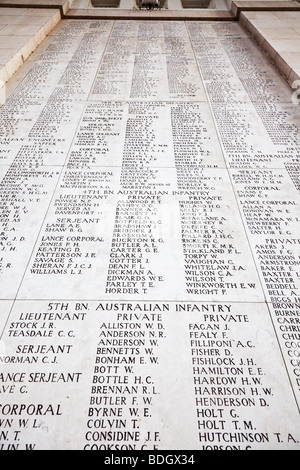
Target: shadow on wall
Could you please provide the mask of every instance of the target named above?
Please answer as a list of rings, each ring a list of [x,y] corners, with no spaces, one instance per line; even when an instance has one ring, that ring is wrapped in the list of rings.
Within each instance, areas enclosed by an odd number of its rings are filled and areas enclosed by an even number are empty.
[[[166,9],[168,8],[167,4],[169,0],[132,0],[132,8],[139,9],[145,9],[149,10],[158,9]],[[91,0],[92,5],[93,7],[104,8],[116,8],[120,7],[121,0]]]
[[[91,0],[92,5],[93,7],[110,8],[118,8],[120,5],[120,0]]]
[[[231,0],[181,0],[182,6],[185,9],[208,9],[225,10],[229,11],[230,9],[231,4]]]
[[[145,9],[149,10],[167,8],[167,0],[136,0],[136,5],[138,9]]]

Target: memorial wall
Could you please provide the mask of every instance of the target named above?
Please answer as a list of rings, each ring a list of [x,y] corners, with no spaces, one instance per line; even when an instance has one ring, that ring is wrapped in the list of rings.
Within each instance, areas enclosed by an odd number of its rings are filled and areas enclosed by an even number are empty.
[[[0,108],[1,237],[0,242],[1,313],[0,374],[0,450],[148,450],[300,450],[300,306],[299,191],[300,107],[291,98],[293,92],[242,27],[237,22],[64,20],[36,51],[27,72]]]

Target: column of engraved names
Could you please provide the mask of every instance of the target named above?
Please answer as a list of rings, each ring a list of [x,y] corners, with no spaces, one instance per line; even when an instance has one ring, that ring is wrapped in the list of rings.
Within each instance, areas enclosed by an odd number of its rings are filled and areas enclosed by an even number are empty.
[[[106,163],[111,154],[115,157],[114,149],[116,137],[120,136],[124,109],[120,103],[91,103],[87,105],[76,133],[59,187],[52,204],[52,215],[47,218],[40,244],[37,249],[31,271],[33,273],[50,274],[57,274],[88,275],[88,270],[92,273],[99,258],[105,238],[106,233],[102,229],[104,220],[108,231],[110,211],[113,206],[114,185],[116,176],[113,162],[110,168]]]
[[[214,24],[209,27],[193,23],[189,27],[191,39],[199,67],[209,99],[227,163],[232,168],[244,168],[268,164],[274,160],[282,157],[272,139],[272,135],[268,135],[264,127],[260,126],[255,109],[256,99],[263,95],[261,88],[268,90],[267,98],[270,105],[274,107],[274,92],[270,86],[270,80],[263,75],[259,75],[260,84],[257,88],[255,99],[251,102],[247,91],[258,78],[256,74],[252,74],[250,82],[241,80],[234,65],[237,60],[233,63],[224,48],[230,44],[237,44],[238,53],[238,60],[243,64],[239,65],[245,76],[248,77],[248,69],[257,68],[256,60],[261,61],[262,57],[250,58],[248,48],[256,48],[239,25]],[[275,115],[281,122],[286,121],[286,117],[279,112]],[[269,67],[265,63],[259,64],[262,71],[265,66],[269,74]],[[278,149],[284,152],[284,148]]]
[[[98,95],[108,100],[122,99],[127,98],[130,92],[134,55],[134,45],[136,40],[137,30],[135,22],[115,21],[103,56],[93,85],[92,96],[96,97]]]
[[[27,175],[25,181],[34,173],[47,179],[47,184],[53,187],[66,160],[67,153],[82,111],[89,87],[85,83],[94,76],[104,45],[102,38],[109,33],[106,22],[97,24],[98,30],[93,29],[89,32],[89,22],[75,27],[67,23],[59,35],[40,57],[38,71],[45,62],[48,66],[53,63],[54,74],[52,91],[45,96],[41,110],[28,134],[28,144],[22,146],[16,158],[21,158],[23,163],[30,162],[31,173]],[[72,267],[69,262],[71,256],[76,257],[79,251],[78,246],[79,237],[75,240],[75,232],[82,231],[80,224],[85,222],[81,217],[66,218],[58,217],[48,221],[40,245],[31,265],[31,274],[67,274]],[[79,204],[75,205],[75,198],[70,194],[65,194],[55,201],[56,215],[68,215],[81,213],[78,209]],[[36,184],[30,195],[29,203],[33,203],[35,194],[39,195],[38,202],[46,198],[46,192],[42,184]],[[67,30],[73,39],[72,47],[66,51],[65,47],[60,47]],[[51,165],[51,174],[45,169],[42,173],[38,165]],[[65,174],[65,178],[68,182],[61,186],[70,188],[71,175]],[[68,240],[62,233],[69,230],[73,233],[73,240],[69,235]],[[30,187],[26,182],[22,194],[26,194]],[[88,214],[84,207],[81,214]],[[67,125],[69,133],[64,132]],[[55,173],[52,169],[58,166]],[[61,60],[58,67],[56,61]],[[72,178],[74,182],[76,188],[76,179]],[[32,226],[36,225],[33,220]]]
[[[49,63],[59,61],[62,65],[61,75],[56,78],[55,88],[47,100],[43,109],[29,135],[31,141],[39,143],[41,147],[45,146],[51,157],[51,165],[59,158],[60,165],[64,163],[71,141],[84,105],[83,101],[87,97],[89,90],[88,82],[92,80],[97,69],[99,60],[102,54],[104,46],[102,38],[108,35],[108,25],[104,22],[99,26],[99,30],[89,30],[89,23],[75,25],[67,23],[62,31],[40,58],[40,62],[49,61]],[[74,28],[73,46],[67,50],[61,46],[61,39],[65,40],[70,28]],[[67,134],[63,132],[67,123],[69,130]]]
[[[199,91],[202,90],[202,85],[188,35],[185,24],[181,22],[163,22],[164,46],[166,57],[166,61],[168,88],[170,98],[181,99],[195,99],[200,97]]]
[[[99,249],[104,241],[103,237],[95,227],[99,227],[104,218],[103,210],[98,207],[91,208],[96,205],[97,196],[103,200],[107,197],[102,190],[96,188],[96,184],[109,182],[111,176],[110,172],[86,172],[77,170],[76,172],[66,172],[59,187],[61,192],[54,202],[54,220],[48,218],[30,269],[30,274],[73,275],[83,275],[86,270],[92,270],[99,254]],[[76,198],[70,188],[77,189]],[[94,190],[93,198],[89,197]]]
[[[231,170],[233,183],[249,235],[249,239],[261,276],[274,318],[274,322],[291,375],[291,379],[299,392],[299,364],[298,360],[299,348],[297,318],[297,306],[299,302],[299,239],[297,235],[298,209],[299,194],[294,190],[288,176],[295,163],[295,158],[299,151],[299,130],[297,126],[297,106],[291,103],[290,91],[282,80],[249,38],[243,37],[244,33],[235,26],[216,24],[210,32],[206,32],[201,39],[205,44],[208,40],[216,49],[216,67],[219,72],[216,77],[209,76],[212,70],[207,49],[197,46],[195,39],[202,29],[195,25],[191,29],[195,50],[214,114],[227,161],[230,168],[246,168],[239,171]],[[221,79],[227,77],[226,94],[220,91]],[[289,170],[269,170],[265,167],[284,167]],[[232,128],[234,128],[236,137],[232,137]],[[228,88],[231,96],[228,101]],[[260,127],[256,122],[264,123]],[[297,184],[294,177],[294,184],[297,189]],[[262,170],[250,169],[257,167]]]
[[[83,103],[78,103],[74,98],[74,89],[62,76],[61,83],[57,85],[45,104],[43,109],[31,130],[28,137],[33,141],[38,143],[43,149],[44,145],[52,155],[59,155],[61,160],[59,165],[63,165],[69,146],[71,142],[72,130],[75,130],[80,115],[79,114],[83,108]],[[40,274],[48,273],[53,274],[58,273],[62,274],[67,272],[63,261],[68,260],[64,253],[69,250],[64,245],[63,236],[52,236],[44,235],[36,256],[32,265],[32,272]],[[69,223],[71,222],[57,220],[56,224],[48,223],[45,231],[51,231],[51,226],[53,231],[57,231],[59,225],[64,226],[64,222]],[[70,134],[64,133],[65,126],[70,126]],[[55,230],[54,225],[57,225]],[[74,55],[76,58],[76,51]]]
[[[26,221],[31,220],[38,228],[39,221],[35,215],[36,207],[41,210],[45,211],[60,171],[46,167],[33,167],[28,154],[24,149],[19,150],[17,155],[2,179],[0,184],[0,188],[2,195],[2,200],[0,208],[1,227],[0,238],[1,246],[0,273],[3,277],[3,283],[13,275],[16,281],[20,274],[19,269],[22,264],[25,269],[26,258],[30,253],[32,243],[37,234],[36,228],[30,226],[26,226]],[[12,287],[11,283],[8,287],[10,291]],[[22,255],[19,254],[22,249]]]
[[[71,25],[67,22],[1,109],[1,113],[8,125],[2,126],[6,140],[1,143],[1,154],[10,165],[1,183],[4,196],[2,208],[3,235],[9,258],[8,262],[2,259],[5,270],[2,282],[4,296],[14,297],[19,286],[18,279],[22,274],[45,214],[67,154],[71,140],[84,105],[83,99],[86,95],[84,80],[88,79],[98,66],[93,60],[99,51],[99,36],[94,34],[86,37],[80,46],[82,35],[88,24]],[[53,430],[68,418],[74,390],[82,377],[82,372],[77,367],[73,353],[76,349],[76,320],[84,320],[85,314],[69,311],[78,308],[65,302],[45,305],[16,303],[2,337],[5,351],[1,359],[2,402],[1,407],[1,427],[6,428],[1,434],[1,449],[51,448],[53,441],[63,448],[61,440],[53,435]],[[38,268],[39,274],[46,270],[59,272],[59,261],[48,263],[49,258]],[[65,231],[65,225],[57,221],[56,230],[51,223],[52,231],[57,231],[59,224]],[[69,394],[67,408],[63,399],[64,393]],[[42,247],[41,252],[55,250]],[[60,243],[56,242],[56,257]],[[70,68],[73,72],[73,80],[70,79]],[[12,271],[8,277],[7,268]],[[76,441],[71,438],[75,446]],[[77,67],[76,77],[74,71]],[[54,244],[49,243],[48,248]]]
[[[163,63],[160,56],[162,48],[162,38],[160,38],[160,24],[156,22],[148,22],[144,23],[139,23],[136,41],[133,72],[130,93],[130,98],[144,99],[155,99],[160,96],[161,87],[165,85],[161,82],[161,77],[164,70]]]
[[[32,209],[38,206],[42,209],[50,196],[53,183],[57,178],[58,172],[53,169],[46,168],[42,170],[40,167],[44,162],[42,147],[39,143],[28,143],[28,135],[36,119],[36,115],[40,113],[44,105],[44,100],[48,98],[55,85],[49,78],[49,65],[53,64],[48,61],[40,61],[33,66],[23,80],[7,99],[1,107],[0,113],[1,123],[1,143],[0,147],[1,163],[7,163],[11,165],[3,174],[1,185],[1,191],[3,195],[1,207],[1,244],[2,248],[1,265],[1,273],[5,273],[6,277],[14,270],[17,256],[20,268],[20,247],[24,256],[28,242],[34,236],[28,233],[31,229],[26,226],[25,221],[32,217]],[[53,65],[52,73],[57,74],[57,65]],[[19,234],[21,222],[23,232]]]
[[[285,167],[294,185],[298,192],[300,192],[300,174],[299,169],[300,171],[300,166],[297,160],[295,159],[294,161],[292,158],[292,160],[286,163],[285,162]]]
[[[53,37],[52,41],[32,66],[26,75],[11,94],[9,96],[1,107],[1,159],[2,163],[11,162],[13,157],[20,146],[27,142],[28,134],[45,103],[56,87],[74,53],[78,47],[84,33],[88,28],[88,24],[66,22],[61,30]],[[38,159],[41,165],[41,157],[46,149],[39,145],[43,143],[42,138],[40,142],[36,142],[31,139],[30,146],[31,155]],[[77,84],[69,80],[69,86]],[[48,142],[43,142],[49,146]]]
[[[297,116],[297,107],[292,105],[290,91],[285,83],[251,39],[238,25],[214,24],[209,31],[204,27],[193,24],[190,28],[191,38],[199,66],[211,104],[227,161],[231,168],[238,167],[254,167],[272,164],[277,166],[281,159],[296,156],[299,151],[299,133],[296,122]],[[262,121],[264,126],[257,125]],[[234,127],[235,133],[230,132]]]
[[[221,40],[221,44],[229,58],[236,72],[268,134],[273,144],[277,147],[276,152],[283,157],[291,157],[296,156],[299,151],[299,131],[296,122],[291,117],[297,118],[297,107],[291,104],[290,90],[274,68],[268,64],[264,57],[256,47],[250,38],[232,38],[228,37]]]
[[[84,450],[126,450],[157,449],[160,441],[160,431],[155,423],[153,416],[159,400],[159,391],[156,378],[157,370],[159,366],[158,349],[165,337],[163,323],[162,312],[169,309],[168,304],[133,304],[125,303],[100,303],[97,308],[100,318],[98,340],[91,388],[90,405],[88,412],[87,428]]]
[[[293,371],[296,378],[296,384],[299,390],[300,384],[300,370],[299,349],[300,345],[299,341],[300,337],[299,333],[300,329],[298,323],[298,317],[299,302],[295,298],[295,303],[291,304],[290,302],[282,302],[273,304],[278,323],[280,323],[280,330],[283,331],[286,348],[292,352],[288,351],[290,364],[294,367]],[[300,170],[298,162],[293,160],[285,164],[285,167],[299,195],[300,192]],[[288,260],[289,268],[289,272],[296,271],[295,275],[299,278],[300,276],[297,266],[300,266],[300,259],[297,261],[293,260]],[[291,312],[293,318],[289,318]],[[299,222],[298,218],[294,219]],[[297,265],[293,268],[293,264]],[[295,277],[291,279],[294,281]]]

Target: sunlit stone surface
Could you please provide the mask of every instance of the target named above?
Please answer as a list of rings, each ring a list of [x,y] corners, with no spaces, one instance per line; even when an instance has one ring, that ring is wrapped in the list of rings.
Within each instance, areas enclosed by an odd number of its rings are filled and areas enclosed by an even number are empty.
[[[67,20],[61,22],[31,58],[21,81],[17,75],[0,110],[1,241],[0,270],[1,281],[0,302],[1,449],[90,449],[111,450],[216,449],[299,450],[300,429],[299,228],[299,105],[292,98],[292,91],[238,22],[202,22]]]

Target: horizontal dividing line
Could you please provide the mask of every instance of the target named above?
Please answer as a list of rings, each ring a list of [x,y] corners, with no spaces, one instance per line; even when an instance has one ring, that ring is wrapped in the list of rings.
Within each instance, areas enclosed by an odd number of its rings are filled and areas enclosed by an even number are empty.
[[[276,170],[279,171],[286,170],[285,166],[279,167],[245,167],[241,168],[221,166],[214,167],[206,166],[188,165],[166,166],[161,167],[155,166],[151,166],[140,168],[136,168],[136,166],[129,167],[122,165],[109,165],[105,166],[101,165],[96,165],[88,166],[80,168],[74,167],[68,167],[66,163],[66,165],[50,165],[42,164],[37,168],[59,168],[68,170],[73,171],[77,170],[79,171],[88,170],[92,170],[96,168],[109,168],[132,169],[139,171],[155,169],[173,169],[177,170],[182,168],[204,170],[217,170],[240,171],[272,171]],[[6,164],[0,164],[0,168],[3,166],[8,167],[12,165],[8,163]],[[289,163],[293,164],[294,163],[288,161],[285,163]]]
[[[101,302],[129,303],[135,302],[146,303],[183,303],[208,303],[217,304],[221,303],[244,304],[273,304],[272,302],[264,301],[243,301],[229,300],[231,299],[216,301],[218,300],[199,300],[195,299],[179,300],[163,300],[139,299],[105,299],[93,298],[95,299],[87,298],[84,299],[80,298],[48,298],[38,299],[34,298],[30,299],[24,298],[16,298],[12,299],[0,299],[0,301],[20,301],[24,302],[39,301],[43,302],[44,301],[61,301],[76,302],[80,301]]]
[[[68,9],[65,14],[63,8],[67,6],[67,2],[63,0],[56,0],[41,3],[40,0],[35,0],[21,1],[23,0],[10,1],[0,0],[0,7],[21,8],[60,9],[62,19],[86,19],[91,20],[95,19],[108,20],[113,20],[172,21],[238,21],[241,11],[300,11],[300,4],[299,6],[291,2],[282,3],[276,6],[276,2],[253,2],[253,4],[248,4],[251,2],[232,2],[231,11],[218,10],[194,9],[189,11],[183,10],[161,10],[157,11],[139,10],[100,9]]]
[[[0,9],[3,8],[15,8],[36,9],[55,9],[60,10],[60,14],[62,19],[64,16],[64,10],[63,12],[65,2],[62,2],[58,4],[44,4],[40,3],[34,4],[33,1],[29,1],[24,3],[21,1],[17,3],[11,2],[9,1],[5,2],[1,2],[0,0]]]

